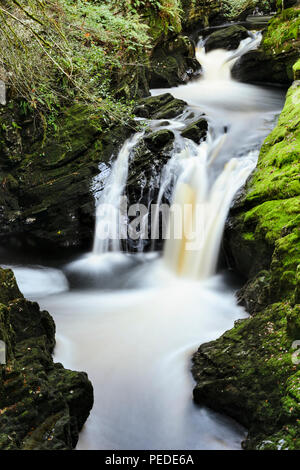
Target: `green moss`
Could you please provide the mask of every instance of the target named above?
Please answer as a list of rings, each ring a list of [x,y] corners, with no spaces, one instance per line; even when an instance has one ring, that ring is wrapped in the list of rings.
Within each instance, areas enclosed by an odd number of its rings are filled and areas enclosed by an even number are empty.
[[[284,427],[278,432],[273,435],[266,437],[262,442],[257,445],[257,450],[299,450],[300,446],[299,429],[299,422],[295,425],[289,425]]]
[[[267,32],[264,36],[262,45],[265,50],[274,54],[276,53],[285,52],[295,47],[295,43],[299,41],[300,25],[300,7],[295,7],[293,8],[285,9],[274,17],[269,24]]]
[[[235,19],[241,15],[253,10],[257,7],[261,10],[265,11],[269,11],[270,6],[268,1],[252,0],[223,0],[223,5],[224,15],[229,19]]]
[[[252,241],[256,239],[255,238],[254,233],[250,232],[246,232],[248,233],[243,233],[243,236],[244,240],[248,241]]]
[[[255,225],[255,229],[254,236],[260,238],[264,238],[268,243],[273,244],[281,235],[298,227],[300,222],[300,199],[296,197],[287,200],[271,201],[267,201],[252,209],[247,212],[244,217],[244,222],[246,226]],[[248,232],[245,239],[251,239]]]
[[[296,270],[300,262],[300,163],[299,159],[300,149],[300,82],[295,82],[288,92],[285,105],[275,128],[265,141],[261,149],[257,168],[247,187],[247,193],[244,199],[244,206],[246,210],[239,217],[239,221],[243,239],[252,243],[254,248],[256,243],[263,243],[273,251],[270,267],[271,279],[271,291],[277,300],[282,295],[291,298],[297,285]]]
[[[295,63],[293,67],[294,77],[295,80],[300,79],[300,59],[297,59],[299,60]]]
[[[293,352],[292,345],[293,341],[287,331],[287,318],[294,310],[291,304],[281,302],[270,306],[261,313],[247,319],[236,322],[235,327],[216,341],[202,345],[194,358],[193,372],[198,384],[194,393],[197,402],[204,403],[229,414],[248,427],[250,433],[248,443],[249,448],[256,448],[261,441],[261,435],[274,435],[287,419],[292,426],[297,427],[299,400],[299,375],[293,362],[292,357]]]
[[[287,95],[285,106],[279,118],[277,125],[265,141],[261,149],[258,165],[250,184],[247,196],[247,203],[254,203],[271,199],[285,199],[296,196],[300,194],[300,162],[299,158],[300,148],[300,84],[296,82],[290,89]]]

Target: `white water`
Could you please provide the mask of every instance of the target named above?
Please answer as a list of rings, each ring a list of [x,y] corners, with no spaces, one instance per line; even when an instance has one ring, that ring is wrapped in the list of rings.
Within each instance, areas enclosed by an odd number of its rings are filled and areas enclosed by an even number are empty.
[[[164,258],[168,267],[178,275],[198,279],[206,279],[215,273],[224,226],[233,197],[246,180],[256,166],[258,151],[248,146],[252,131],[245,126],[255,119],[254,135],[257,140],[257,128],[262,125],[268,110],[268,106],[273,107],[278,101],[278,97],[274,91],[266,91],[253,86],[234,82],[231,78],[231,67],[238,57],[258,45],[262,35],[257,34],[242,41],[237,51],[214,50],[206,55],[203,43],[197,48],[196,56],[202,67],[202,78],[188,85],[169,90],[175,96],[185,100],[190,104],[205,110],[210,123],[207,140],[199,145],[196,154],[187,147],[179,156],[181,162],[173,195],[173,206],[177,210],[171,211],[170,226],[170,238],[165,242]],[[245,151],[243,147],[244,135],[240,135],[241,127],[246,136]],[[178,234],[178,220],[181,220],[180,229]],[[234,142],[238,135],[241,141]],[[173,159],[178,160],[178,156],[174,155]],[[162,92],[155,90],[153,94]],[[218,106],[214,105],[217,98]],[[259,96],[263,101],[259,103]]]
[[[122,233],[120,232],[122,225],[119,220],[120,199],[125,188],[128,174],[128,161],[131,152],[143,134],[141,133],[136,133],[124,143],[113,166],[111,173],[106,182],[105,187],[96,201],[96,224],[93,250],[93,254],[97,255],[111,251],[121,251],[120,241],[122,238]]]
[[[224,226],[231,202],[235,193],[244,183],[256,164],[257,152],[252,152],[246,157],[239,159],[232,158],[225,166],[223,170],[210,189],[208,185],[208,172],[210,164],[206,153],[193,158],[187,157],[188,162],[184,173],[180,176],[175,189],[174,202],[183,212],[186,207],[182,230],[179,234],[175,229],[178,221],[177,212],[171,213],[171,239],[166,241],[164,257],[167,265],[177,274],[197,279],[206,279],[215,273]]]
[[[57,345],[54,358],[70,368],[87,371],[94,387],[95,406],[80,436],[78,449],[238,449],[246,431],[230,420],[203,408],[195,407],[192,398],[193,381],[190,371],[190,357],[200,344],[218,337],[238,319],[245,316],[245,312],[236,305],[233,288],[223,275],[211,276],[215,269],[224,223],[233,195],[254,167],[259,146],[274,124],[274,116],[282,108],[282,97],[279,92],[233,82],[228,74],[232,58],[238,54],[223,51],[206,55],[201,50],[197,53],[204,66],[204,77],[183,86],[169,90],[154,90],[153,95],[168,91],[188,102],[189,108],[179,117],[160,127],[173,129],[175,136],[175,151],[162,173],[159,199],[174,187],[174,199],[183,205],[188,200],[194,205],[197,200],[204,209],[199,223],[192,218],[186,221],[185,228],[200,225],[200,247],[196,252],[187,250],[186,241],[170,240],[166,246],[164,257],[159,259],[148,255],[127,255],[119,252],[120,243],[95,241],[93,253],[67,267],[67,271],[79,273],[79,282],[98,280],[98,290],[66,290],[66,281],[58,271],[55,283],[52,270],[49,274],[51,282],[49,295],[45,296],[44,285],[48,286],[47,271],[26,268],[14,269],[22,290],[53,314],[57,327]],[[117,208],[126,183],[130,153],[140,136],[136,136],[126,143],[119,155],[101,198],[102,202],[111,202]],[[199,146],[181,137],[180,130],[204,112],[208,115],[209,129],[207,140]],[[115,227],[114,217],[105,212],[103,217],[97,219],[97,231],[103,229],[103,221],[107,227]],[[160,121],[149,122],[153,129],[162,125]],[[249,41],[240,45],[240,49],[252,46]],[[187,277],[177,277],[178,273]]]
[[[239,449],[241,440],[245,437],[245,430],[229,419],[194,405],[192,398],[193,380],[190,371],[190,357],[200,344],[215,338],[232,325],[233,321],[246,315],[236,306],[233,294],[221,277],[215,277],[205,284],[179,280],[168,273],[159,260],[141,265],[133,273],[127,290],[66,292],[41,298],[37,294],[30,297],[38,300],[41,308],[49,310],[54,316],[57,329],[57,343],[54,359],[68,368],[86,371],[93,383],[95,396],[94,408],[81,434],[77,449]],[[45,282],[44,273],[38,282],[36,270],[27,269],[26,284],[22,282],[24,271],[14,268],[21,289],[26,295]]]

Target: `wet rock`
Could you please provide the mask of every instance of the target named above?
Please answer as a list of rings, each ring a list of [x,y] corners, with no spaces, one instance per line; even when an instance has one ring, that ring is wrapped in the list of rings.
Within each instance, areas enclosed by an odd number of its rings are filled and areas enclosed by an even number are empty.
[[[151,119],[170,119],[176,117],[182,113],[184,109],[187,104],[183,100],[175,99],[170,93],[166,93],[161,95],[149,97],[138,101],[137,105],[134,110],[134,112],[137,116],[146,118]]]
[[[128,240],[128,245],[125,247],[130,251],[136,251],[142,247],[146,250],[151,246],[151,238],[150,234],[151,228],[151,204],[156,204],[161,182],[162,172],[163,168],[170,158],[171,158],[174,146],[174,134],[168,130],[161,130],[156,132],[146,135],[140,142],[135,149],[129,164],[127,185],[126,186],[126,193],[129,205],[142,204],[144,210],[149,213],[147,217],[148,223],[146,230],[148,234],[148,238],[144,240]],[[162,203],[170,203],[167,193],[163,199]],[[162,245],[158,243],[159,247]]]
[[[91,189],[94,176],[99,173],[99,163],[109,171],[111,154],[117,154],[120,147],[132,129],[121,124],[104,123],[97,114],[86,106],[74,105],[63,113],[58,124],[58,133],[44,136],[39,132],[30,134],[30,139],[24,131],[23,119],[16,110],[7,109],[1,118],[4,122],[11,113],[16,124],[12,127],[16,133],[14,145],[11,141],[14,135],[10,133],[8,138],[6,129],[0,144],[0,150],[3,155],[8,155],[0,163],[1,176],[0,195],[0,238],[5,239],[5,245],[29,247],[41,250],[54,250],[73,247],[88,249],[93,239],[95,202]],[[19,140],[22,144],[22,153],[19,147]]]
[[[241,41],[249,36],[247,29],[242,26],[235,25],[219,30],[218,30],[213,33],[206,39],[205,44],[205,51],[208,52],[215,49],[221,49],[232,50],[237,49]]]
[[[93,403],[93,391],[92,386],[85,373],[67,370],[60,364],[53,364],[52,354],[55,342],[55,326],[53,320],[47,311],[40,311],[37,303],[26,301],[19,290],[11,270],[4,270],[0,268],[0,291],[1,295],[0,314],[0,339],[5,341],[7,348],[7,360],[5,365],[0,365],[0,450],[15,449],[30,450],[34,449],[45,450],[71,449],[75,447],[78,439],[78,434],[88,416]]]
[[[206,119],[202,118],[200,118],[200,119],[192,123],[185,128],[181,133],[182,137],[188,138],[192,140],[197,144],[199,144],[201,140],[205,139],[207,133],[208,125]]]
[[[193,374],[197,384],[194,390],[194,399],[196,403],[208,406],[215,410],[229,415],[245,426],[249,433],[246,440],[243,444],[245,449],[261,449],[267,441],[273,445],[277,440],[278,434],[285,435],[284,441],[288,440],[287,449],[296,449],[299,444],[297,437],[297,410],[299,410],[300,397],[296,387],[293,395],[290,383],[299,383],[299,376],[291,360],[290,338],[285,327],[275,320],[279,317],[284,318],[292,313],[296,309],[282,303],[268,308],[248,319],[236,321],[234,328],[223,335],[217,340],[202,345],[193,358]],[[279,336],[281,340],[279,347],[277,343]]]
[[[268,270],[264,271],[260,271],[251,281],[246,283],[238,292],[237,297],[238,303],[246,308],[247,312],[254,314],[262,310],[267,307],[270,302],[270,274]]]
[[[144,139],[145,142],[148,148],[153,151],[158,151],[174,140],[174,136],[173,132],[167,129],[164,129],[147,135]]]
[[[149,84],[151,88],[172,87],[184,83],[199,69],[199,65],[195,58],[195,48],[194,43],[186,36],[178,35],[167,40],[155,47],[151,56],[150,63]]]
[[[272,56],[263,50],[257,50],[255,51],[250,51],[239,59],[234,65],[232,69],[232,77],[243,82],[252,83],[258,82],[263,83],[274,83],[286,85],[292,82],[293,78],[293,66],[299,55],[300,54],[293,50]]]

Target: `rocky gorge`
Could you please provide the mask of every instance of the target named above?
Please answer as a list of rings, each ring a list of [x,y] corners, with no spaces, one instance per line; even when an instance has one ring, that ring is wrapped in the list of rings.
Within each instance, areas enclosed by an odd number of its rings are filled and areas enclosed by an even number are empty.
[[[227,265],[246,282],[236,295],[249,314],[218,339],[201,345],[193,357],[194,400],[235,419],[249,430],[244,449],[299,449],[300,387],[299,365],[292,360],[294,342],[300,339],[299,308],[300,277],[299,196],[300,83],[299,78],[299,6],[291,4],[289,9],[279,10],[264,31],[261,45],[235,62],[232,73],[236,80],[267,85],[271,83],[288,87],[285,105],[274,129],[262,145],[256,169],[235,199],[226,223],[222,251]],[[203,30],[208,37],[205,43],[207,51],[220,48],[235,49],[249,34],[244,25],[219,26],[228,21],[243,22],[256,6],[268,12],[274,11],[275,5],[264,2],[224,2],[223,6],[214,1],[182,0],[179,15],[157,15],[151,5],[139,12],[149,26],[150,44],[149,52],[133,59],[140,62],[112,70],[112,86],[115,100],[132,100],[131,106],[116,116],[116,109],[105,114],[101,109],[77,98],[71,103],[61,102],[53,128],[45,125],[44,114],[26,113],[15,90],[9,85],[6,105],[0,105],[0,151],[1,155],[0,218],[0,237],[2,250],[24,251],[38,255],[81,252],[91,248],[95,223],[95,195],[92,189],[95,176],[109,171],[122,145],[132,132],[141,129],[138,118],[169,121],[186,111],[186,103],[167,92],[149,98],[149,88],[173,87],[185,83],[201,74],[201,68],[195,57],[194,33]],[[50,315],[35,303],[25,300],[18,287],[12,271],[1,268],[0,301],[0,338],[7,346],[7,364],[0,366],[0,449],[70,449],[76,446],[79,433],[93,405],[92,385],[85,372],[74,372],[53,361],[52,356],[55,343],[55,325]],[[174,133],[169,129],[155,130],[147,128],[129,163],[126,193],[131,202],[156,200],[159,190],[159,177],[174,148]],[[180,135],[198,144],[206,139],[208,126],[205,114],[188,116]],[[101,193],[106,181],[105,177],[96,190]]]

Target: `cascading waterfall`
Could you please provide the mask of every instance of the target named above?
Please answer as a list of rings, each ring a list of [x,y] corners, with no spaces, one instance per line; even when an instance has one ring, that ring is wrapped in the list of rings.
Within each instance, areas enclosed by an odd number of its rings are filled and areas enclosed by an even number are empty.
[[[106,253],[109,251],[121,251],[122,227],[126,225],[126,221],[120,221],[120,199],[125,188],[128,174],[128,163],[130,154],[144,133],[136,133],[130,138],[126,140],[120,151],[116,160],[113,165],[111,173],[109,176],[104,189],[100,195],[96,200],[96,220],[94,241],[93,250],[93,255],[98,255]]]
[[[96,199],[97,211],[93,252],[63,268],[71,280],[70,273],[75,272],[79,279],[76,289],[68,289],[62,271],[26,268],[14,270],[23,292],[53,314],[57,328],[56,360],[68,368],[87,371],[94,387],[95,405],[80,435],[78,449],[239,449],[246,431],[226,418],[194,405],[191,397],[193,385],[190,369],[190,357],[200,344],[217,338],[233,325],[234,321],[245,316],[245,312],[236,305],[232,286],[224,273],[214,276],[224,224],[234,195],[254,168],[261,143],[274,126],[275,117],[282,108],[283,97],[280,91],[234,82],[230,76],[230,69],[237,57],[257,46],[261,36],[255,33],[252,37],[244,39],[236,51],[212,51],[206,55],[201,42],[197,50],[197,57],[202,66],[202,77],[173,89],[152,90],[153,95],[169,92],[175,97],[186,101],[188,106],[181,116],[168,120],[145,121],[152,130],[171,129],[175,136],[172,155],[162,171],[157,202],[161,202],[166,194],[172,201],[171,216],[169,222],[170,238],[166,240],[163,256],[157,259],[142,253],[130,255],[121,252],[120,234],[122,229],[119,218],[120,198],[125,192],[130,157],[142,134],[137,133],[123,145],[109,175],[106,166],[95,184],[102,188],[105,179],[105,188]],[[208,122],[207,139],[199,145],[181,135],[181,130],[204,114]],[[83,283],[92,290],[83,290]],[[158,213],[153,222],[158,225]],[[44,294],[47,285],[49,295]]]
[[[204,279],[214,274],[216,267],[223,230],[230,204],[236,192],[244,183],[256,164],[257,153],[253,152],[242,159],[231,159],[225,166],[223,171],[209,190],[208,185],[208,174],[209,165],[202,151],[198,156],[191,159],[187,169],[179,179],[175,189],[174,203],[171,209],[170,232],[170,238],[166,243],[164,255],[166,264],[177,274],[198,279]],[[178,225],[180,230],[176,232]]]
[[[251,151],[242,158],[231,158],[224,166],[222,173],[211,184],[210,170],[222,149],[227,137],[226,132],[213,139],[213,127],[211,123],[211,129],[206,142],[200,144],[196,157],[186,149],[182,153],[184,165],[174,190],[173,205],[170,212],[169,231],[169,238],[165,243],[164,257],[166,265],[178,275],[199,279],[203,279],[213,275],[216,269],[219,250],[226,217],[232,200],[236,192],[244,183],[255,167],[258,155],[257,151]],[[231,69],[234,60],[244,53],[257,46],[261,39],[260,33],[242,41],[238,49],[233,53],[232,51],[214,50],[206,55],[203,42],[199,43],[196,52],[196,56],[202,67],[203,76],[200,80],[200,93],[202,85],[215,89],[215,82],[219,82],[219,88],[231,79]]]
[[[207,108],[207,100],[210,104],[217,91],[223,94],[224,108],[228,107],[228,113],[236,113],[236,107],[240,105],[240,97],[241,93],[250,95],[246,106],[255,114],[257,103],[257,91],[250,86],[233,82],[231,78],[231,68],[237,58],[252,49],[256,48],[261,39],[261,33],[252,34],[243,40],[236,51],[214,50],[205,54],[204,41],[200,40],[195,54],[202,67],[202,75],[197,81],[171,90],[174,96],[184,99],[197,110],[198,105],[206,112],[210,124],[207,140],[198,146],[187,139],[182,138],[179,131],[183,126],[180,117],[167,123],[148,120],[148,125],[154,129],[159,125],[163,128],[172,129],[176,138],[172,157],[162,173],[157,203],[158,208],[165,193],[173,185],[173,205],[170,212],[169,233],[170,239],[165,242],[164,257],[166,265],[178,275],[202,279],[214,274],[224,225],[231,201],[237,191],[244,183],[256,164],[257,152],[252,150],[246,154],[235,156],[222,155],[228,135],[219,124],[219,119],[214,110]],[[128,163],[130,154],[143,134],[137,133],[125,142],[118,155],[104,189],[96,202],[96,224],[93,251],[93,255],[122,251],[121,241],[122,237],[122,228],[126,227],[126,220],[122,220],[125,216],[120,214],[120,199],[124,191],[128,174]],[[158,224],[159,210],[157,209],[153,220],[154,234]],[[227,126],[236,127],[227,115]],[[154,95],[166,90],[153,90]],[[226,95],[229,90],[230,102]],[[156,245],[153,239],[152,248]]]

